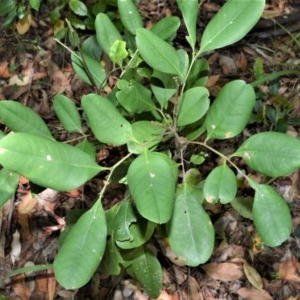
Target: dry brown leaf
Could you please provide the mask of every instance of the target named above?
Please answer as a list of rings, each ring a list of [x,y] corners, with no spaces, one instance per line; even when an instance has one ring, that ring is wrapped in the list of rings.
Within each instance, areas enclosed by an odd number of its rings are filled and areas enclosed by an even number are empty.
[[[1,63],[0,66],[0,77],[5,78],[9,78],[10,76],[9,68],[8,67],[9,63],[6,61],[5,61]]]
[[[31,293],[30,289],[26,286],[25,281],[25,275],[23,274],[19,274],[21,275],[14,276],[13,280],[13,284],[12,286],[16,295],[22,300],[26,300],[30,299]]]
[[[241,267],[236,264],[232,263],[209,263],[211,264],[204,265],[203,268],[205,271],[207,275],[216,280],[227,281],[231,281],[240,279],[243,275],[243,273],[241,269]]]
[[[262,279],[259,273],[251,266],[245,261],[243,265],[243,269],[247,279],[254,287],[258,289],[262,289],[263,288],[263,284]]]
[[[297,269],[299,269],[300,267],[300,263],[294,258],[292,258],[280,263],[278,269],[278,275],[280,279],[284,280],[288,280],[293,281],[300,282],[300,278],[298,274],[297,273]]]
[[[16,23],[16,28],[18,32],[19,35],[22,35],[26,33],[29,29],[32,22],[32,18],[31,14],[27,14],[27,15]]]
[[[200,288],[199,283],[194,277],[190,276],[188,280],[188,283],[189,287],[187,291],[186,290],[187,294],[189,300],[198,300],[199,298]]]
[[[271,300],[273,299],[270,294],[266,291],[264,290],[260,290],[253,288],[244,288],[246,287],[242,288],[237,291],[238,295],[242,297],[243,299],[244,300]]]

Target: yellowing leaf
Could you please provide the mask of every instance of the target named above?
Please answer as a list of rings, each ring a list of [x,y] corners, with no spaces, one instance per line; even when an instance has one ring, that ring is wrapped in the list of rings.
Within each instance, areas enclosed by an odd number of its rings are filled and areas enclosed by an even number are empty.
[[[25,18],[23,18],[16,23],[16,28],[18,32],[19,35],[23,35],[24,34],[29,30],[32,20],[32,18],[31,14],[28,14],[23,17]]]

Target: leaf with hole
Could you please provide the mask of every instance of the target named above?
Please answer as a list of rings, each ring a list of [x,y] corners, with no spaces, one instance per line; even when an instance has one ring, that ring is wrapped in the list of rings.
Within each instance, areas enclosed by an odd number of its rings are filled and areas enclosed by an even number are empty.
[[[33,110],[16,101],[2,100],[0,103],[0,116],[4,124],[8,127],[13,131],[18,132],[23,132],[32,134],[52,140],[53,138],[47,126],[41,117]]]
[[[204,124],[208,133],[207,139],[226,139],[234,137],[242,132],[249,120],[255,101],[255,93],[252,87],[241,80],[235,80],[226,84],[220,91],[215,100],[208,110],[207,116]]]
[[[195,122],[199,120],[204,116],[207,111],[209,107],[209,97],[208,99],[209,94],[208,90],[204,87],[196,87],[188,90],[184,92],[180,100],[180,104],[177,122],[179,126],[184,126]]]
[[[137,29],[136,41],[137,47],[142,57],[148,65],[155,69],[165,73],[177,75],[182,76],[182,73],[180,69],[179,59],[176,50],[169,44],[159,37],[150,31],[142,28]]]
[[[167,227],[167,237],[170,244],[171,248],[181,261],[182,260],[187,266],[197,266],[202,263],[204,263],[211,257],[214,246],[214,229],[209,217],[201,205],[202,200],[199,191],[199,187],[189,184],[182,184],[178,186],[173,211],[172,218]]]
[[[242,0],[244,1],[236,0],[228,0],[221,8],[208,24],[203,33],[201,40],[201,45],[199,53],[200,55],[204,52],[220,48],[233,44],[243,38],[254,26],[262,15],[265,5],[265,0]]]
[[[81,123],[81,119],[77,109],[74,102],[72,100],[65,96],[60,94],[54,97],[53,106],[54,109],[56,114],[66,130],[70,132],[77,132],[82,133]]]
[[[99,265],[105,250],[107,234],[107,231],[105,215],[100,201],[98,200],[91,209],[84,213],[73,227],[61,246],[57,255],[54,260],[53,267],[56,279],[65,289],[76,289],[81,287],[87,283],[91,278]]]
[[[276,191],[270,186],[263,184],[259,184],[251,180],[250,185],[254,188],[255,192],[253,207],[253,218],[255,227],[257,230],[263,241],[267,246],[274,247],[278,246],[288,239],[291,233],[292,227],[292,220],[288,205]]]
[[[127,177],[129,189],[139,212],[143,217],[151,221],[162,224],[170,220],[172,212],[175,190],[175,185],[177,178],[177,167],[175,170],[175,164],[169,157],[162,153],[146,151],[135,159],[131,164],[128,171]]]
[[[236,156],[242,157],[249,166],[254,170],[271,177],[285,176],[290,174],[300,167],[300,141],[297,139],[289,135],[277,132],[263,132],[252,136],[245,141],[233,155]]]
[[[15,172],[24,176],[33,182],[42,186],[52,188],[61,191],[67,191],[77,188],[96,175],[96,174],[105,169],[96,164],[92,158],[81,150],[67,144],[61,143],[37,136],[25,133],[12,133],[0,140],[0,162],[4,168]]]
[[[104,143],[115,145],[119,145],[126,144],[130,139],[132,135],[132,129],[130,124],[120,113],[117,109],[108,99],[98,95],[94,94],[90,94],[82,97],[81,103],[88,120],[88,123],[93,132],[98,140]]]
[[[207,177],[204,184],[203,191],[207,202],[212,203],[216,203],[219,199],[222,204],[228,203],[235,198],[237,190],[237,184],[236,177],[234,173],[226,164],[222,164],[211,171]]]

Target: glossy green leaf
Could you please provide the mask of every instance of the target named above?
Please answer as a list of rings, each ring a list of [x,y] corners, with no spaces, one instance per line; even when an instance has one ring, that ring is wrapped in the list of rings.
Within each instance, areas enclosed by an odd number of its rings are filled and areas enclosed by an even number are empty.
[[[251,197],[235,197],[237,198],[233,199],[230,203],[232,206],[242,217],[247,218],[253,220],[252,208],[253,206],[254,199]]]
[[[137,29],[136,41],[137,47],[142,57],[148,65],[157,70],[170,74],[175,74],[181,76],[181,72],[180,68],[179,59],[176,50],[172,46],[156,35],[150,31],[142,28]]]
[[[228,203],[235,198],[237,190],[237,186],[236,177],[234,173],[226,164],[222,164],[211,171],[207,177],[204,184],[203,191],[207,202],[212,203],[216,203],[219,199],[222,204]]]
[[[177,3],[180,10],[182,14],[183,18],[185,24],[189,35],[186,38],[192,49],[196,48],[195,47],[196,39],[196,27],[198,11],[198,0],[188,0],[190,1],[182,0],[176,0]]]
[[[184,126],[195,122],[199,120],[204,116],[207,111],[209,107],[209,97],[208,99],[209,94],[208,90],[204,87],[197,87],[187,90],[181,97],[177,123],[180,126]]]
[[[108,99],[98,95],[94,94],[90,94],[82,97],[82,106],[85,113],[87,117],[89,125],[97,138],[101,142],[109,144],[118,145],[126,144],[129,140],[132,135],[132,131],[130,123],[124,118],[116,108]]]
[[[253,218],[255,226],[257,230],[263,241],[267,246],[274,247],[278,246],[288,239],[291,233],[292,227],[292,221],[290,212],[287,204],[275,190],[271,186],[263,184],[259,184],[252,182],[251,185],[255,190],[255,194],[253,206]]]
[[[74,69],[80,78],[86,83],[90,85],[91,85],[95,84],[97,87],[102,88],[105,86],[106,82],[106,78],[107,76],[105,71],[103,67],[101,66],[100,61],[98,61],[94,59],[87,55],[83,54],[83,58],[80,57],[79,54],[73,53],[71,54],[72,64],[72,65]],[[84,63],[83,61],[84,58]]]
[[[161,125],[163,124],[147,121],[138,121],[132,124],[133,137],[135,137],[128,142],[128,150],[133,153],[138,154],[142,153],[146,149],[154,149],[157,144],[161,142],[163,138],[163,134],[165,133],[166,129]]]
[[[136,81],[135,80],[127,81],[123,80],[119,80],[116,86],[120,89],[116,94],[118,101],[127,111],[134,114],[137,113],[154,110],[155,106],[151,98],[151,91]]]
[[[0,171],[0,208],[13,196],[16,191],[19,181],[19,175],[15,173],[4,168]]]
[[[179,60],[179,67],[181,71],[181,76],[184,77],[185,77],[188,71],[190,66],[189,57],[188,53],[183,49],[179,49],[178,48],[177,53]]]
[[[265,5],[265,0],[242,0],[244,1],[236,0],[228,0],[208,24],[203,33],[201,40],[201,47],[199,53],[202,53],[211,50],[216,49],[230,45],[242,39],[255,25],[261,16]]]
[[[13,131],[18,132],[24,132],[32,134],[49,139],[53,139],[51,134],[47,126],[41,117],[33,110],[16,101],[12,101],[8,100],[9,101],[2,100],[0,103],[0,116],[4,124],[8,127]]]
[[[95,163],[92,158],[81,150],[67,144],[61,143],[44,138],[25,133],[13,133],[0,140],[0,163],[6,168],[24,176],[33,182],[40,185],[62,191],[66,191],[77,188],[91,178],[104,169]]]
[[[126,42],[122,41],[116,40],[110,48],[109,57],[114,64],[117,64],[122,65],[123,60],[128,56],[128,53],[126,49]]]
[[[245,141],[233,155],[242,157],[249,166],[254,170],[271,177],[286,176],[293,172],[300,167],[300,140],[286,134],[275,132],[264,132],[253,135]]]
[[[91,278],[96,270],[103,256],[106,244],[107,231],[105,215],[100,201],[98,200],[91,209],[83,214],[71,230],[71,231],[64,241],[54,261],[53,267],[56,279],[65,289],[76,289],[81,287],[87,283]]]
[[[182,184],[178,186],[176,195],[172,218],[168,226],[168,238],[171,248],[180,260],[189,266],[197,266],[202,263],[205,263],[211,256],[213,251],[215,238],[214,233],[214,229],[209,217],[202,207],[198,189],[194,185],[186,184]]]
[[[166,17],[160,20],[153,25],[150,30],[156,35],[164,40],[172,39],[176,34],[178,29],[180,26],[180,19],[176,16],[169,16],[171,17]]]
[[[176,93],[176,89],[170,88],[170,89],[162,87],[156,86],[152,84],[151,87],[151,89],[157,101],[158,101],[162,108],[166,109],[169,101],[175,94]]]
[[[118,40],[122,41],[122,38],[119,32],[113,23],[107,15],[103,13],[99,13],[96,18],[95,23],[96,37],[99,44],[103,50],[107,55],[109,55],[110,49],[114,42]]]
[[[162,269],[159,261],[150,250],[141,247],[134,250],[133,258],[127,262],[128,267],[126,268],[126,272],[140,283],[147,293],[151,298],[157,298],[159,295],[162,288]]]
[[[88,12],[88,10],[84,2],[77,0],[70,0],[68,1],[70,9],[77,15],[82,16],[87,16]]]
[[[235,80],[226,84],[220,91],[215,100],[208,110],[207,116],[204,124],[208,133],[208,139],[224,139],[231,138],[241,133],[248,121],[255,102],[255,93],[252,87],[241,80]]]
[[[143,217],[151,221],[162,224],[170,220],[172,212],[175,190],[175,185],[177,177],[174,171],[174,162],[169,157],[162,153],[150,152],[146,152],[135,159],[131,164],[128,171],[127,177],[129,189],[139,212]]]
[[[142,28],[143,26],[143,21],[136,6],[132,0],[118,0],[118,9],[120,16],[122,22],[124,26],[130,33],[135,34],[137,28]]]
[[[29,0],[30,7],[36,10],[37,11],[38,11],[40,6],[41,0]]]
[[[61,95],[56,95],[54,98],[53,107],[57,116],[64,127],[67,131],[72,132],[78,132],[82,133],[81,123],[81,119],[75,104],[72,100],[65,96],[60,94]]]

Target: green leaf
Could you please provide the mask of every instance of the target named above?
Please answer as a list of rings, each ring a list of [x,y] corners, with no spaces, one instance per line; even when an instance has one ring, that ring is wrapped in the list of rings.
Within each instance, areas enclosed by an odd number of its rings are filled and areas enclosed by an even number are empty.
[[[122,61],[128,56],[128,53],[126,49],[126,42],[122,41],[116,40],[110,49],[109,56],[109,57],[114,64],[122,65]]]
[[[54,98],[53,107],[55,111],[56,114],[66,130],[70,132],[77,132],[82,133],[81,122],[80,116],[74,102],[72,100],[65,96],[60,94],[61,95],[56,95]]]
[[[89,211],[83,214],[71,230],[71,231],[64,241],[54,261],[53,267],[56,279],[65,289],[76,289],[81,287],[87,283],[91,278],[96,270],[103,256],[106,244],[107,230],[105,216],[101,203],[102,202],[98,200]]]
[[[29,0],[30,6],[32,8],[36,10],[37,12],[39,9],[41,1],[39,0]]]
[[[236,0],[228,0],[208,24],[203,33],[201,41],[201,47],[199,53],[200,54],[207,51],[216,49],[230,45],[242,39],[255,25],[261,16],[265,5],[265,0],[242,0],[244,1]]]
[[[162,288],[162,271],[160,263],[151,251],[142,247],[133,250],[134,257],[130,259],[127,263],[128,267],[126,269],[127,273],[134,278],[136,278],[151,298],[157,298],[159,295]]]
[[[224,139],[231,138],[241,133],[244,128],[247,124],[253,107],[255,102],[255,93],[252,87],[241,80],[235,80],[226,84],[220,91],[217,97],[209,109],[207,115],[204,125],[205,125],[208,133],[207,139]]]
[[[0,162],[3,167],[22,175],[37,184],[57,190],[62,191],[66,191],[77,188],[91,178],[104,169],[96,164],[94,160],[89,155],[78,149],[72,146],[29,134],[25,133],[13,133],[0,140]]]
[[[82,43],[81,48],[84,54],[96,60],[96,61],[100,61],[102,54],[102,50],[98,43],[95,35],[92,35],[85,39]]]
[[[152,84],[151,85],[151,89],[156,99],[159,103],[162,108],[166,109],[169,101],[175,94],[176,93],[176,89],[172,88],[167,88],[156,86]]]
[[[186,51],[182,49],[179,49],[176,51],[179,59],[179,67],[181,71],[181,76],[184,77],[185,77],[189,69],[190,64],[189,60],[189,56],[187,52]]]
[[[81,150],[86,153],[93,159],[95,159],[96,155],[96,151],[95,146],[86,139],[76,144],[76,146],[75,147]]]
[[[197,59],[193,65],[188,77],[187,82],[187,89],[194,87],[204,87],[206,84],[208,78],[209,70],[209,65],[206,59]]]
[[[300,140],[286,134],[275,132],[264,132],[253,135],[245,141],[233,155],[236,156],[242,157],[249,166],[254,170],[271,177],[285,176],[290,174],[300,167]]]
[[[232,206],[242,217],[247,218],[253,220],[252,208],[253,206],[254,199],[251,197],[236,197],[235,199],[230,202],[230,203]]]
[[[176,1],[181,12],[183,17],[184,22],[186,26],[189,36],[185,37],[193,50],[195,48],[196,38],[196,27],[198,11],[198,0],[188,0],[190,1],[182,0],[178,0]]]
[[[53,140],[52,136],[47,126],[40,116],[33,110],[29,108],[18,102],[13,101],[9,101],[2,100],[0,103],[0,116],[4,124],[8,127],[13,131],[18,132],[24,132],[36,135],[42,137],[47,138]]]
[[[80,57],[80,55],[73,52],[71,55],[72,65],[74,69],[80,78],[86,83],[92,86],[94,85],[95,83],[98,88],[102,88],[105,86],[106,82],[106,78],[107,76],[105,71],[103,67],[101,66],[100,61],[98,61],[94,59],[87,55],[83,54],[83,58]],[[88,72],[86,69],[87,66]],[[83,61],[84,58],[84,63]]]
[[[139,212],[143,217],[151,221],[162,224],[170,220],[172,212],[175,189],[175,185],[177,177],[174,168],[174,162],[169,157],[162,153],[150,152],[146,152],[135,159],[131,164],[128,171],[127,177],[129,189]]]
[[[110,50],[115,41],[123,39],[115,26],[106,14],[102,13],[99,13],[96,18],[95,22],[96,36],[98,42],[101,47],[106,54],[109,55]]]
[[[176,195],[172,218],[168,226],[168,240],[172,249],[179,259],[189,266],[197,266],[202,263],[205,263],[211,256],[213,251],[215,238],[214,229],[209,217],[201,205],[201,199],[199,199],[199,192],[196,186],[188,184],[182,184],[178,186]]]
[[[17,4],[15,0],[6,0],[2,1],[0,8],[0,16],[4,16],[10,12],[13,11],[15,15],[16,13],[16,4]]]
[[[82,106],[85,113],[87,117],[89,125],[98,140],[104,143],[118,145],[126,144],[132,136],[132,131],[130,123],[125,119],[111,102],[107,99],[101,96],[94,94],[90,94],[82,97]]]
[[[142,28],[138,28],[136,32],[136,41],[137,47],[142,57],[148,65],[157,70],[170,74],[174,74],[182,76],[179,63],[179,59],[176,51],[173,47],[150,31]]]
[[[204,184],[203,191],[207,202],[212,203],[216,203],[219,199],[222,204],[228,203],[235,198],[237,190],[237,186],[236,177],[234,173],[226,164],[222,164],[212,170],[206,179]]]
[[[180,19],[176,16],[172,16],[170,17],[166,17],[160,20],[153,25],[150,30],[156,35],[164,40],[172,39],[176,34],[177,31],[180,26]]]
[[[86,6],[82,1],[76,0],[69,0],[69,6],[72,11],[77,15],[82,16],[87,16],[88,12],[88,10]]]
[[[134,80],[129,81],[123,80],[119,80],[116,86],[120,89],[116,94],[118,101],[127,111],[133,114],[138,113],[154,110],[155,106],[151,98],[151,91],[136,81]]]
[[[257,230],[263,241],[267,246],[274,247],[278,246],[288,239],[291,233],[292,227],[292,221],[289,209],[287,204],[275,190],[271,187],[267,185],[263,184],[258,184],[251,181],[251,185],[255,190],[255,194],[253,206],[253,218],[255,226]]]
[[[178,118],[177,122],[179,126],[184,126],[195,122],[199,120],[204,116],[207,111],[209,107],[209,97],[208,99],[209,94],[208,90],[204,87],[196,87],[188,90],[183,94],[180,103]]]
[[[19,175],[15,173],[4,168],[0,171],[0,208],[9,200],[16,191],[19,181]]]
[[[152,149],[156,147],[158,143],[160,143],[166,130],[162,125],[163,124],[147,121],[138,121],[132,124],[133,139],[128,142],[128,148],[129,152],[133,153],[138,154],[142,153],[145,149]]]
[[[138,10],[136,6],[132,0],[118,0],[118,12],[119,10],[121,20],[124,26],[130,33],[135,34],[137,28],[142,28],[143,26],[143,22]]]

